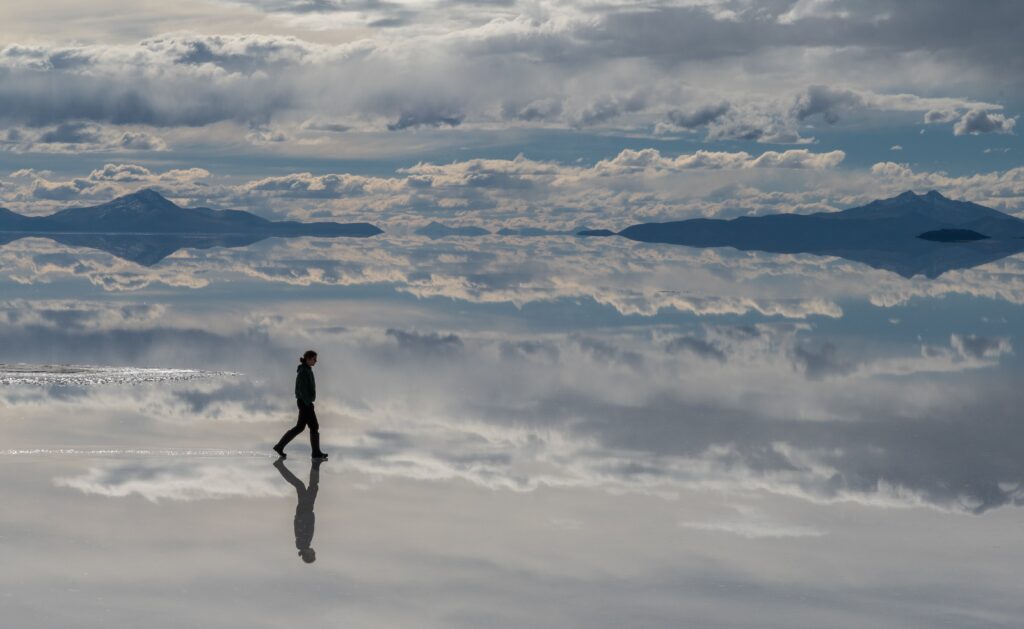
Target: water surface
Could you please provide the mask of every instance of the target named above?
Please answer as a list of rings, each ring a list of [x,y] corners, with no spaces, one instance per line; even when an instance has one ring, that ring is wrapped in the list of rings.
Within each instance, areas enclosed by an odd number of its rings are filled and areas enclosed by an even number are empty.
[[[357,627],[676,627],[1013,627],[1018,623],[1024,464],[1021,456],[1020,315],[1024,294],[1024,267],[1018,257],[914,279],[838,258],[699,249],[570,236],[441,238],[386,234],[372,240],[270,239],[243,248],[184,248],[147,267],[99,250],[30,238],[0,246],[0,418],[3,515],[0,524],[2,613],[16,626],[272,626],[309,621]],[[302,562],[296,544],[297,489],[274,466],[269,447],[294,419],[293,383],[295,359],[307,347],[319,350],[317,411],[330,460],[320,467],[315,505],[314,563]],[[291,445],[286,469],[308,489],[311,465],[302,435]]]

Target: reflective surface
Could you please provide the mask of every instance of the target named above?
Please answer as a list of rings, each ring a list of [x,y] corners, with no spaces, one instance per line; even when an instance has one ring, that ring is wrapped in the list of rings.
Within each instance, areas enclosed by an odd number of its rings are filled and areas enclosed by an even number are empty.
[[[102,252],[38,239],[22,239],[0,248],[0,304],[1,558],[0,611],[17,626],[274,626],[309,621],[339,626],[1015,627],[1019,620],[1024,459],[1021,455],[1020,321],[1024,268],[1019,256],[914,280],[839,258],[703,249],[567,236],[444,238],[386,234],[370,240],[269,239],[245,248],[184,249],[147,268]],[[296,359],[308,347],[319,351],[317,412],[329,460],[312,470],[305,435],[295,439],[281,468],[268,448],[294,420],[293,378]],[[189,377],[143,378],[170,370],[189,370]],[[123,378],[78,377],[94,372]]]

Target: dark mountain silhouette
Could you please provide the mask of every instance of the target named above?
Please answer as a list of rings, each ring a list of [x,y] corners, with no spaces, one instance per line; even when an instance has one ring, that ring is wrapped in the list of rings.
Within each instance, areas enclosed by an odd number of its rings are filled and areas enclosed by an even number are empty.
[[[785,214],[738,218],[730,220],[696,219],[674,222],[638,224],[622,230],[618,235],[637,241],[703,247],[731,247],[741,250],[756,250],[777,253],[805,253],[841,257],[910,277],[920,274],[934,278],[949,270],[976,266],[1024,251],[1024,221],[996,210],[973,203],[951,200],[934,191],[922,195],[906,192],[893,198],[838,212],[805,215]],[[970,231],[983,238],[925,239],[922,234],[945,230]]]
[[[465,226],[453,227],[434,221],[427,225],[414,230],[416,234],[425,236],[431,239],[436,239],[455,236],[456,237],[474,237],[492,234],[489,230],[475,226]]]
[[[14,230],[19,230],[27,227],[32,222],[31,218],[16,213],[6,208],[0,208],[0,231],[9,229]]]
[[[27,237],[45,237],[69,246],[99,249],[121,258],[145,265],[153,265],[181,248],[240,247],[271,237],[368,237],[382,233],[381,229],[369,223],[355,223],[270,221],[244,211],[180,207],[153,190],[146,189],[97,206],[68,208],[47,216],[28,217],[0,208],[0,245]]]
[[[607,229],[585,229],[577,232],[576,236],[599,237],[607,237],[617,235],[617,233]]]

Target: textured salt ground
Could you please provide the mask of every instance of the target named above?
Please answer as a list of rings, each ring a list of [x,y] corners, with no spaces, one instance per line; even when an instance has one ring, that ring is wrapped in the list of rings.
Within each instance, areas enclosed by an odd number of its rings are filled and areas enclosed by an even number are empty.
[[[119,367],[80,365],[15,364],[0,363],[0,385],[82,386],[136,384],[160,382],[180,382],[241,375],[233,372],[209,371],[186,369]]]

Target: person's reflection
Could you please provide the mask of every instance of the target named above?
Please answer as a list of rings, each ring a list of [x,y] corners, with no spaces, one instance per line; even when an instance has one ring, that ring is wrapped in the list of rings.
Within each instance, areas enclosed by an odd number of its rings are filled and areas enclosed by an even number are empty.
[[[296,488],[298,500],[294,521],[295,544],[299,555],[307,564],[315,561],[316,557],[315,551],[311,546],[314,530],[315,521],[314,506],[318,490],[319,470],[322,460],[314,459],[311,464],[308,488],[285,466],[283,459],[278,459],[273,463],[284,479]]]

